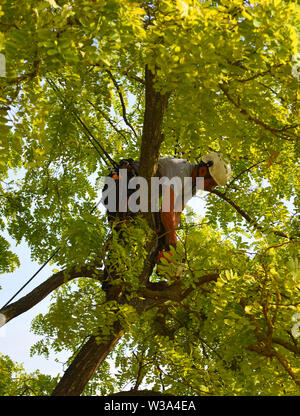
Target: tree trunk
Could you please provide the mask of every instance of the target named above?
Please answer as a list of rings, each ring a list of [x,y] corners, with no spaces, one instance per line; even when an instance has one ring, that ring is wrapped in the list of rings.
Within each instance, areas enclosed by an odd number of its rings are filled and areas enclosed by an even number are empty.
[[[139,175],[147,180],[148,184],[148,212],[144,214],[150,226],[154,229],[154,223],[151,211],[151,187],[150,189],[151,177],[156,175],[160,147],[163,140],[162,129],[163,116],[168,103],[169,93],[163,95],[158,91],[155,90],[154,83],[155,73],[154,75],[146,65],[145,74],[145,83],[146,87],[145,96],[145,106],[142,141],[141,146]]]
[[[95,336],[91,336],[87,342],[82,348],[73,361],[54,390],[51,396],[79,396],[90,379],[94,374],[105,359],[115,346],[124,333],[119,322],[116,322],[113,328],[113,332],[108,340],[102,343],[97,343]]]
[[[143,133],[141,146],[140,167],[139,175],[145,178],[150,186],[152,176],[154,176],[156,172],[160,146],[163,140],[162,132],[161,131],[163,118],[170,94],[160,94],[154,87],[154,75],[146,65],[145,74],[145,107]],[[81,394],[85,386],[107,356],[117,343],[121,337],[123,332],[118,320],[114,326],[114,330],[109,340],[105,343],[97,344],[95,337],[93,335],[80,351],[67,370],[52,394],[54,396],[76,396]],[[140,282],[145,282],[148,278],[152,271],[154,263],[155,248],[157,245],[157,237],[149,240],[147,247],[148,257],[145,261],[145,266],[143,272],[140,277]],[[145,217],[151,228],[155,230],[155,226],[154,219],[151,212],[151,187],[148,186],[149,208],[147,213],[145,213]],[[145,306],[146,302],[142,305],[140,300],[136,299],[129,302],[141,311]],[[121,299],[117,300],[122,303]]]

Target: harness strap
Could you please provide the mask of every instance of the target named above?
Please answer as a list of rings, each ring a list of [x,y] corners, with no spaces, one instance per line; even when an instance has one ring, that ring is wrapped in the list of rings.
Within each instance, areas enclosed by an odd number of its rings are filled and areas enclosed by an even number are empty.
[[[109,219],[113,220],[116,216],[120,217],[125,218],[127,217],[127,213],[119,212],[119,183],[121,174],[120,170],[125,169],[127,170],[127,185],[129,181],[132,177],[137,176],[138,172],[133,159],[122,159],[117,163],[115,167],[110,167],[110,172],[109,177],[113,178],[116,184],[116,211],[111,211],[113,212],[107,210],[108,216]],[[131,190],[127,188],[127,201],[130,195],[135,190]],[[104,185],[103,191],[106,190],[106,185]]]
[[[196,185],[196,178],[198,177],[202,177],[205,179],[203,180],[211,178],[211,176],[208,168],[213,164],[210,162],[206,163],[202,161],[197,165],[196,165],[192,173],[192,182],[193,190],[195,189]],[[205,167],[205,173],[203,172],[204,170]],[[202,169],[202,173],[201,171]]]

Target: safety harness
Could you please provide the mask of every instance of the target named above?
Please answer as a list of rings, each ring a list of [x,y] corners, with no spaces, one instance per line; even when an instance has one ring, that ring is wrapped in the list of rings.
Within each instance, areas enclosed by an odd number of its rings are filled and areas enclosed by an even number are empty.
[[[138,170],[136,162],[130,158],[128,159],[123,159],[114,167],[109,167],[110,172],[108,176],[109,177],[113,178],[116,184],[116,211],[111,211],[107,210],[108,218],[109,221],[114,221],[117,216],[119,220],[124,220],[127,216],[127,212],[119,212],[119,205],[120,201],[119,194],[119,183],[122,172],[119,171],[126,169],[127,171],[127,196],[126,194],[127,201],[132,193],[136,190],[132,189],[128,189],[128,183],[133,177],[138,176]],[[108,185],[106,183],[102,190],[102,192],[106,191]],[[104,204],[107,204],[108,200],[108,196],[104,200]]]
[[[201,161],[200,163],[196,165],[192,173],[192,191],[194,195],[196,188],[196,179],[199,177],[203,177],[205,181],[205,179],[210,179],[211,177],[211,175],[209,171],[209,167],[212,166],[213,162],[211,161],[207,162]],[[204,170],[203,167],[208,169],[205,169],[205,172],[200,172]]]

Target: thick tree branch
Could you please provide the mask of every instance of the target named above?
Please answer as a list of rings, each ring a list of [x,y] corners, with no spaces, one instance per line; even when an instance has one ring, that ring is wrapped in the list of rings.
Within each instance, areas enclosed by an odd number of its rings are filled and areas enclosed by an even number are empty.
[[[21,30],[21,27],[15,24],[11,23],[7,23],[0,21],[0,25],[8,28],[14,28],[20,30]]]
[[[194,289],[193,285],[185,289],[182,280],[176,280],[173,284],[169,285],[165,282],[152,283],[148,283],[146,288],[142,288],[139,293],[149,299],[154,299],[160,301],[160,303],[165,300],[171,300],[179,302],[186,298]],[[196,287],[199,287],[206,283],[216,281],[219,277],[219,273],[211,273],[202,276],[197,282],[195,282]]]
[[[260,225],[254,220],[240,207],[233,201],[223,193],[215,189],[214,189],[210,191],[210,192],[218,196],[232,206],[246,221],[256,229],[259,231],[263,232],[264,228]],[[272,230],[272,231],[275,235],[289,239],[290,239],[294,238],[286,234],[280,231],[276,230]]]
[[[274,349],[273,355],[277,358],[280,363],[285,370],[290,376],[293,380],[297,386],[300,386],[300,380],[288,362],[279,352]]]
[[[79,396],[90,379],[115,346],[123,334],[123,330],[119,321],[116,321],[108,338],[102,342],[99,342],[95,336],[91,336],[75,358],[64,374],[62,378],[53,391],[52,396]]]
[[[244,174],[260,164],[266,161],[265,159],[262,160],[252,165],[241,172],[229,182],[226,186],[226,190],[230,188],[235,181]],[[224,194],[225,195],[226,191]]]
[[[284,64],[277,64],[279,65],[275,65],[264,71],[256,73],[247,78],[235,78],[235,82],[236,81],[243,83],[248,82],[255,79],[259,77],[263,77],[268,74],[271,74],[272,70],[275,69],[279,68]],[[237,66],[241,67],[246,70],[248,69],[244,66],[238,65]],[[228,60],[226,60],[233,65],[235,64],[231,62],[230,62]]]
[[[163,140],[162,127],[163,119],[170,95],[170,93],[161,94],[160,92],[155,89],[155,74],[146,65],[145,72],[145,81],[146,85],[145,98],[145,107],[142,139],[140,155],[140,166],[139,175],[145,178],[148,183],[148,211],[145,215],[145,217],[151,227],[154,228],[154,221],[151,212],[151,189],[150,185],[151,181],[151,177],[155,176],[157,170],[160,146]]]
[[[25,312],[37,304],[53,291],[63,284],[70,281],[75,278],[84,277],[93,278],[99,280],[103,277],[103,271],[98,269],[96,264],[91,264],[89,265],[85,265],[81,267],[75,266],[71,268],[60,271],[56,273],[25,296],[1,310],[0,309],[0,314],[4,315],[5,319],[5,323]]]
[[[284,132],[289,129],[292,128],[296,127],[299,125],[288,126],[284,126],[284,127],[280,129],[270,126],[261,120],[254,117],[250,114],[249,115],[249,111],[244,108],[241,107],[239,103],[239,98],[236,102],[233,98],[229,93],[229,89],[225,85],[220,83],[219,86],[228,100],[230,102],[239,110],[241,114],[242,114],[251,122],[261,127],[270,132],[278,137],[279,137],[286,140],[294,140],[298,142],[299,138],[296,136],[292,134],[285,134]]]
[[[151,177],[155,175],[156,171],[162,137],[161,133],[163,116],[167,105],[169,94],[161,95],[154,87],[154,74],[146,67],[145,109],[140,162],[140,170],[139,174],[145,178],[150,183]],[[95,337],[92,336],[75,358],[70,366],[53,392],[54,396],[60,395],[69,396],[81,394],[85,386],[111,350],[116,344],[122,335],[122,327],[120,321],[116,320],[114,327],[109,337],[109,340],[98,345]],[[157,244],[157,236],[154,232],[147,242],[145,248],[148,254],[148,258],[144,261],[144,267],[139,279],[142,284],[147,282],[155,264],[155,255]],[[145,308],[153,306],[156,302],[156,298],[149,297],[146,301],[136,298],[132,299],[129,303],[136,308],[137,312],[141,313]],[[121,287],[114,291],[109,290],[107,294],[109,298],[116,301],[120,304],[127,303],[126,297],[123,293],[123,288]],[[111,78],[119,94],[123,111],[123,117],[126,124],[130,126],[126,116],[126,107],[119,86],[110,71],[107,71]],[[154,221],[150,209],[145,217],[152,229],[155,229]],[[149,186],[150,205],[151,203],[151,195]],[[114,275],[110,277],[114,280]]]
[[[300,381],[292,368],[286,359],[274,348],[267,346],[265,342],[260,342],[259,344],[255,344],[248,347],[248,350],[253,351],[261,355],[263,355],[267,357],[276,357],[277,359],[284,369],[290,376],[293,380],[297,386],[300,386]]]
[[[144,177],[148,180],[156,174],[157,164],[159,156],[159,152],[160,146],[163,140],[162,130],[162,125],[164,113],[167,107],[168,101],[170,94],[168,93],[162,95],[160,92],[155,89],[155,75],[147,66],[145,70],[146,87],[145,108],[141,149],[140,160],[140,175]]]
[[[273,344],[274,343],[280,345],[286,349],[290,351],[296,353],[294,354],[300,355],[300,347],[299,347],[281,339],[282,338],[274,337],[272,339]]]

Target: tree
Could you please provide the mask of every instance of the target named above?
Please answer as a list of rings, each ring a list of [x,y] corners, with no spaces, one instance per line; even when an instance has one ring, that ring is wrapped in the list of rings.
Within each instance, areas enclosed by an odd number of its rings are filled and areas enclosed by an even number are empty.
[[[13,362],[8,356],[3,356],[1,353],[0,358],[0,392],[1,396],[35,396],[50,395],[57,382],[57,378],[52,378],[49,376],[42,375],[39,371],[31,374],[26,374],[23,367]]]
[[[235,0],[227,1],[165,0],[148,1],[114,0],[98,2],[91,0],[3,1],[0,8],[1,47],[6,60],[6,76],[1,78],[1,226],[19,243],[23,238],[31,248],[32,258],[43,263],[54,253],[58,270],[31,293],[1,309],[6,321],[15,318],[52,293],[52,302],[48,313],[33,320],[33,330],[45,338],[33,348],[35,352],[47,354],[50,348],[58,351],[64,348],[71,351],[69,366],[51,395],[72,395],[89,394],[93,382],[103,394],[115,393],[130,381],[133,392],[143,388],[143,382],[153,386],[154,391],[177,395],[296,395],[299,391],[299,342],[291,319],[300,308],[298,264],[299,234],[297,218],[299,197],[296,191],[299,142],[299,81],[296,73],[300,8],[295,1],[265,0],[259,2]],[[105,216],[93,208],[97,200],[100,179],[108,173],[107,164],[125,157],[140,159],[140,175],[149,180],[155,174],[158,158],[165,155],[187,158],[192,162],[209,151],[220,151],[228,155],[233,166],[233,177],[228,185],[204,196],[208,211],[199,218],[190,209],[183,213],[179,244],[173,254],[173,264],[161,264],[159,275],[155,263],[157,240],[151,213],[142,213],[123,227],[123,238],[109,228]],[[2,236],[0,264],[2,271],[14,270],[19,262]],[[108,299],[102,287],[104,260],[113,271],[115,294]],[[109,374],[108,357],[114,359],[120,370],[113,381]],[[185,277],[174,278],[174,265],[183,261],[186,266]],[[11,171],[18,171],[20,179],[7,182]]]

